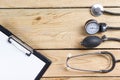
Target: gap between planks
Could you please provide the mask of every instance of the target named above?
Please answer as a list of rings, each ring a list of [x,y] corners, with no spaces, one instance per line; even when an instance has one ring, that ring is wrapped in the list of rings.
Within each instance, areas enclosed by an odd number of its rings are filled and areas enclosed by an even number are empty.
[[[120,48],[40,48],[38,49],[33,49],[36,50],[120,50]]]
[[[12,7],[14,8],[10,7],[12,8],[8,8],[2,7],[4,8],[0,8],[1,9],[87,9],[92,7],[14,7],[16,8]],[[109,8],[107,9],[112,8],[120,8],[120,6],[104,6],[104,8]]]

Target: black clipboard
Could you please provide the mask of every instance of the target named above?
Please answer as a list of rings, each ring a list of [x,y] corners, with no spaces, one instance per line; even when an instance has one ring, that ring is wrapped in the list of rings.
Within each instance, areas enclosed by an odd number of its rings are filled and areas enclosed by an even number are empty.
[[[4,76],[9,77],[10,80],[12,79],[12,80],[16,79],[16,80],[20,80],[19,79],[24,80],[24,78],[25,77],[27,78],[25,78],[26,80],[30,79],[28,80],[33,80],[33,76],[34,78],[34,80],[39,80],[48,68],[50,66],[51,62],[51,61],[40,53],[35,50],[21,40],[5,28],[4,27],[0,25],[0,44],[1,48],[0,46],[1,51],[0,49],[1,58],[2,58],[0,62],[0,65],[2,65],[0,73],[1,78],[0,79],[5,80],[6,80]],[[17,79],[18,74],[19,74],[20,78],[19,76],[18,79]],[[22,74],[22,69],[24,70]],[[23,79],[22,76],[24,76]],[[26,60],[26,64],[25,62]],[[28,60],[28,64],[27,62]],[[13,67],[13,71],[12,69]],[[28,74],[27,72],[28,70]],[[15,79],[14,77],[15,77],[16,77]],[[41,63],[43,64],[40,64]],[[5,72],[7,73],[4,73]],[[32,78],[29,78],[30,77]]]

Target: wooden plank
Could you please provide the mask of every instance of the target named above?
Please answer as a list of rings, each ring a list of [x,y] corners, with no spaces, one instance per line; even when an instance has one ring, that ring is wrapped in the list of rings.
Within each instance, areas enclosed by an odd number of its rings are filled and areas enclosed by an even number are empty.
[[[15,0],[0,0],[0,7],[5,7],[9,8],[13,7],[11,8],[16,7],[89,7],[94,4],[99,3],[105,6],[120,6],[119,0],[110,0],[108,4],[108,0],[88,0],[90,1],[86,0],[49,0],[51,1],[47,0],[21,0],[23,1]]]
[[[120,26],[120,18],[117,17],[119,16],[112,16],[104,15],[100,17],[94,17],[89,13],[89,9],[60,9],[62,10],[56,9],[48,9],[44,10],[40,9],[0,9],[0,24],[4,26],[19,37],[24,41],[29,44],[34,48],[83,48],[80,44],[80,43],[87,35],[84,30],[84,25],[86,21],[93,18],[97,20],[99,21],[97,22],[104,22],[111,26]],[[109,41],[101,44],[98,48],[120,48],[119,43],[114,41]],[[105,35],[109,37],[115,37],[119,38],[120,36],[120,32],[119,31],[105,31],[107,32],[96,34],[96,35],[100,37],[103,35]],[[111,8],[110,10],[114,10],[119,13],[119,9],[115,8]],[[112,34],[110,33],[112,32]]]
[[[120,64],[118,63],[117,63],[113,71],[112,71],[108,73],[97,73],[85,72],[79,71],[67,70],[65,65],[66,61],[66,59],[69,53],[71,53],[73,55],[80,54],[89,53],[101,51],[102,50],[47,50],[49,51],[45,50],[41,50],[40,52],[50,59],[51,61],[52,59],[52,63],[51,65],[47,71],[44,75],[43,77],[76,77],[91,76],[115,76],[113,77],[118,76],[120,76],[120,66],[119,68]],[[93,63],[95,64],[92,66],[93,65],[89,65],[89,68],[92,69],[96,67],[96,66],[99,67],[97,66],[101,67],[105,66],[104,63],[106,60],[101,59],[99,60],[95,57],[80,58],[79,56],[80,61],[81,60],[82,60],[86,59],[87,60],[82,63],[79,63],[78,65],[78,61],[75,60],[71,61],[75,64],[77,64],[77,66],[82,66],[83,64],[85,69],[86,67],[88,70],[88,66],[84,66],[86,65],[83,63],[89,62],[89,63],[92,61],[87,59],[94,59]],[[112,53],[115,57],[116,59],[120,59],[120,50],[105,50],[103,51],[108,51]],[[100,63],[99,65],[99,61],[103,61]],[[107,64],[108,66],[108,61]]]
[[[79,77],[75,77],[75,78],[70,77],[68,78],[43,78],[40,80],[91,80],[89,79],[94,80],[108,80],[106,79],[111,80],[119,80],[120,78],[118,77],[82,77],[84,78]]]

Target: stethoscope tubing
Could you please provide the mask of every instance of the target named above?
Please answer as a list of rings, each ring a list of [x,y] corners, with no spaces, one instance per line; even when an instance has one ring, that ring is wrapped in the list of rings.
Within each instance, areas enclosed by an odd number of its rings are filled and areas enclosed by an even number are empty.
[[[120,62],[120,60],[115,60],[115,58],[112,53],[111,53],[107,51],[100,51],[102,52],[89,53],[77,55],[69,57],[67,57],[66,62],[66,64],[67,68],[68,68],[79,71],[83,71],[92,72],[103,73],[107,73],[113,70],[114,69],[117,62]],[[83,69],[79,69],[71,67],[68,63],[70,59],[81,56],[89,55],[93,55],[91,54],[105,54],[110,56],[111,58],[112,64],[110,68],[105,70],[97,70],[99,71],[93,70],[89,70],[85,69],[87,70]]]

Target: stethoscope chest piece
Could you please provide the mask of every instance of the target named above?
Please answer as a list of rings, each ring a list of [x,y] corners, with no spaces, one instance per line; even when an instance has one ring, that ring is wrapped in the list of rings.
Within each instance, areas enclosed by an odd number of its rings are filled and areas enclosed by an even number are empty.
[[[103,14],[113,15],[116,16],[120,16],[120,13],[112,12],[104,10],[103,6],[99,4],[96,4],[92,6],[90,11],[93,16],[97,17]]]
[[[99,16],[103,14],[103,10],[104,10],[102,5],[98,4],[96,4],[92,6],[91,10],[91,14],[94,16]]]

